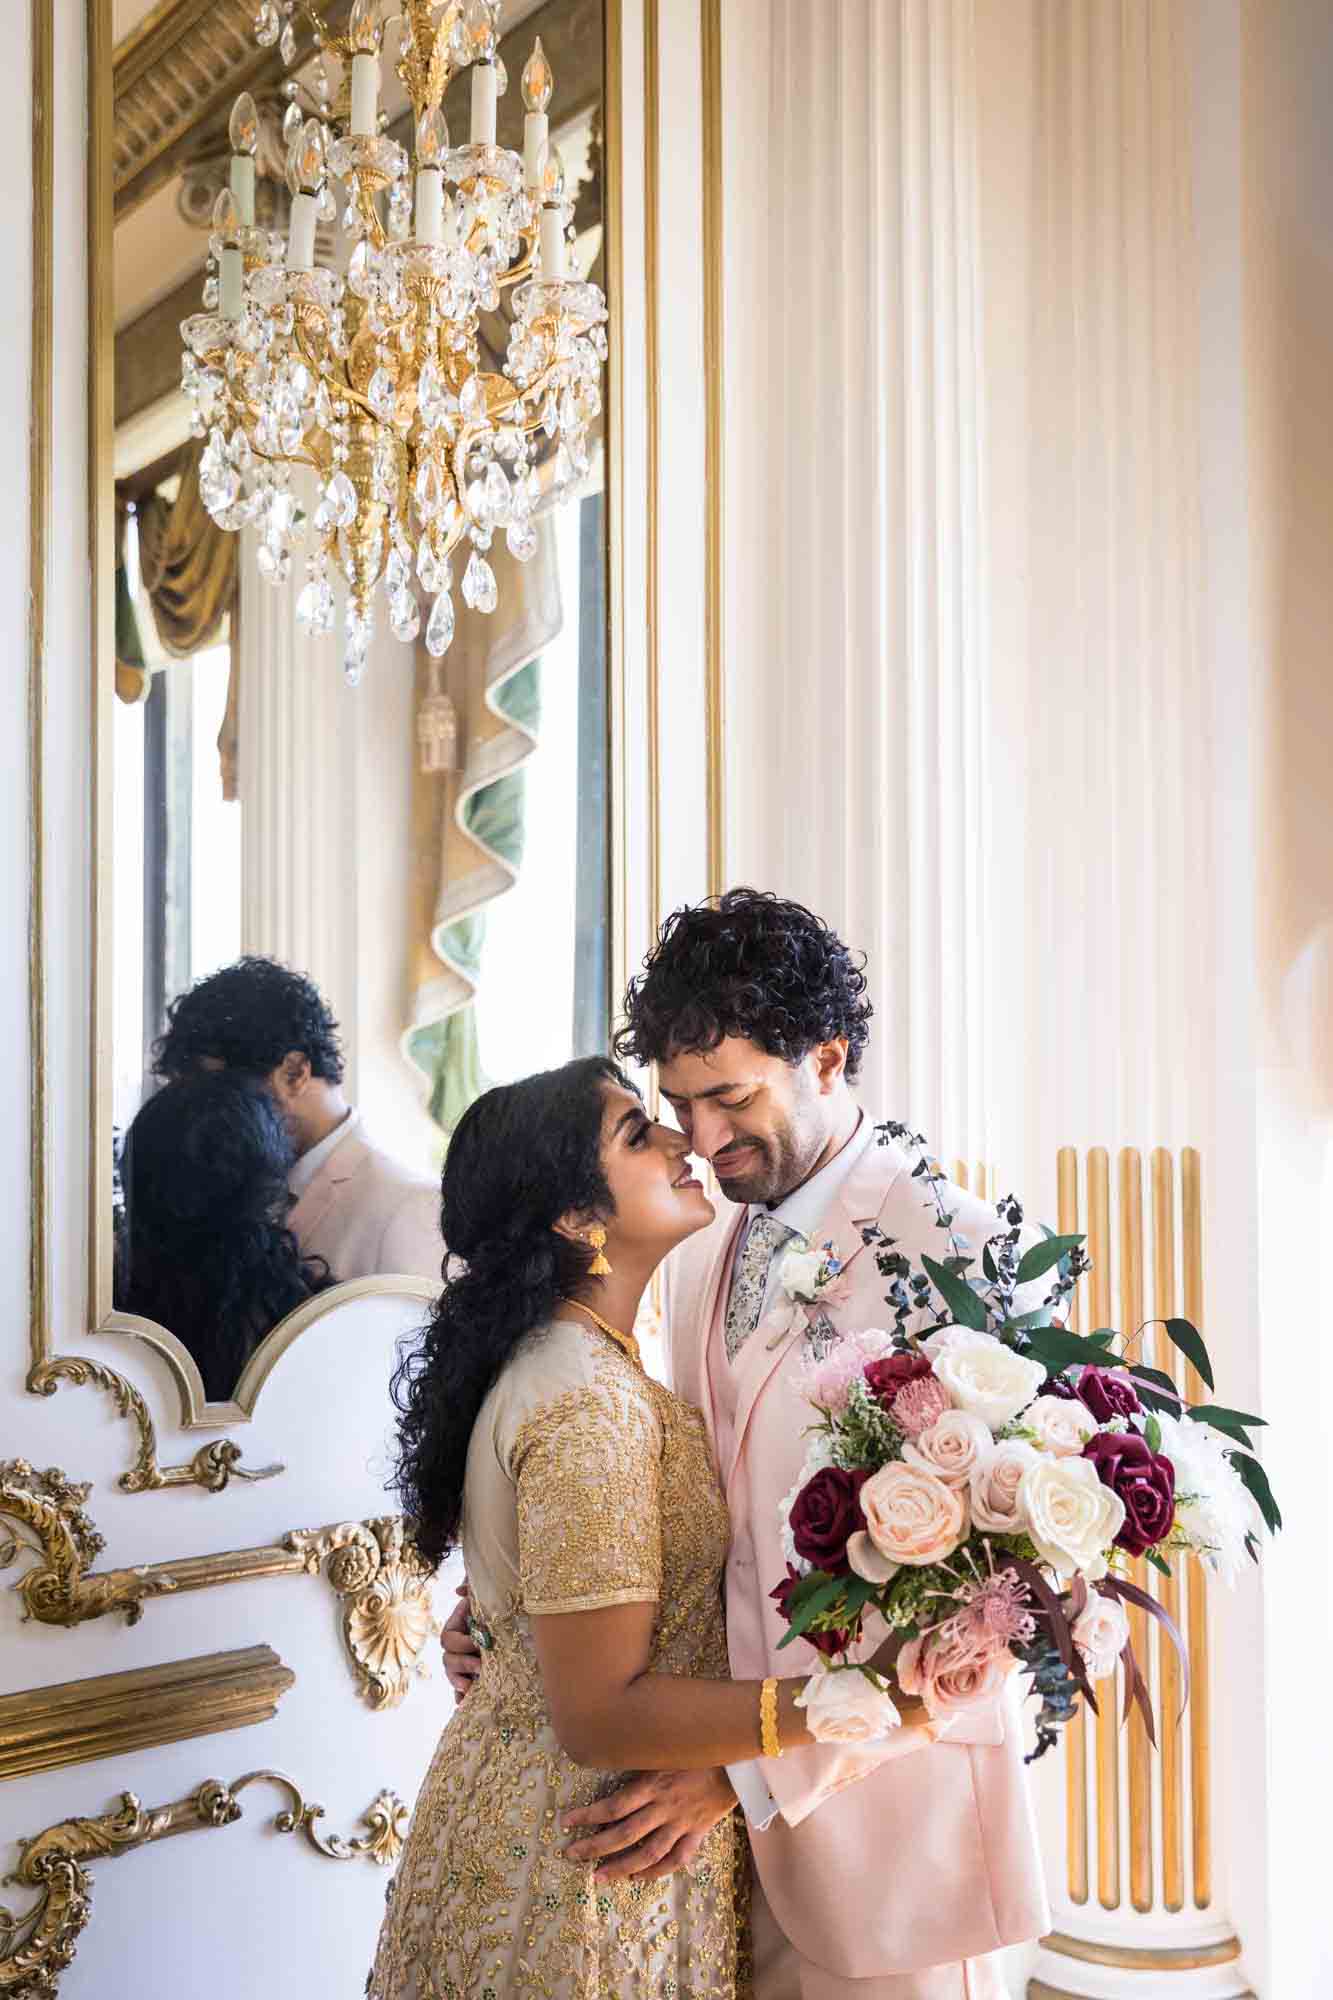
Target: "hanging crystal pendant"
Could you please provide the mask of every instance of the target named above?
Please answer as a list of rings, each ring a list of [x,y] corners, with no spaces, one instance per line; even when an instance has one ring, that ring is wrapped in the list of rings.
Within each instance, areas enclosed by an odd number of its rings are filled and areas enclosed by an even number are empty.
[[[349,602],[345,619],[343,666],[348,685],[355,686],[359,684],[364,672],[373,628],[369,617],[359,614]]]
[[[393,380],[383,367],[378,367],[373,374],[367,387],[367,399],[376,416],[385,422],[390,421],[394,413],[395,397]]]
[[[495,610],[498,600],[498,591],[494,573],[489,563],[475,548],[465,571],[461,587],[464,601],[469,607],[483,613],[490,613]]]
[[[527,562],[536,554],[538,545],[538,534],[530,519],[511,521],[506,530],[506,543],[509,551],[519,562]]]
[[[447,587],[440,591],[432,606],[426,629],[426,648],[432,658],[442,657],[451,644],[455,629],[455,614],[451,596]]]
[[[449,587],[449,564],[437,557],[429,534],[423,534],[419,544],[417,560],[417,572],[424,590],[433,595]]]
[[[420,611],[415,597],[409,588],[401,587],[390,596],[390,616],[391,628],[396,638],[403,642],[409,642],[415,639],[420,628]]]
[[[279,46],[280,55],[284,64],[289,66],[294,62],[296,54],[296,38],[292,23],[289,18],[284,24],[281,31]]]
[[[264,4],[260,6],[254,20],[254,31],[256,40],[261,46],[268,47],[278,42],[281,30],[281,24],[276,5],[270,0],[264,0]]]

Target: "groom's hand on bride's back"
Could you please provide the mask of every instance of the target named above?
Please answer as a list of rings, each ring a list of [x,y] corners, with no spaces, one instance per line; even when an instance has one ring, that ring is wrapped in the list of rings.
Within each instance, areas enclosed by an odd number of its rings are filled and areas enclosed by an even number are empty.
[[[481,1654],[469,1628],[471,1612],[470,1596],[466,1583],[458,1591],[459,1601],[440,1631],[446,1677],[456,1697],[461,1700],[469,1691],[480,1670]]]
[[[569,1838],[563,1851],[568,1860],[596,1863],[597,1881],[621,1878],[659,1879],[691,1864],[708,1832],[736,1806],[736,1796],[725,1770],[710,1769],[681,1772],[654,1772],[635,1777],[604,1799],[561,1814],[561,1826]]]

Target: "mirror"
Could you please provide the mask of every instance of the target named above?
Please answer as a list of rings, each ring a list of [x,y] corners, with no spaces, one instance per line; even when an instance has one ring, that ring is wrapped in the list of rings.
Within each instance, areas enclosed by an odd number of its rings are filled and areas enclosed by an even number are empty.
[[[172,1361],[192,1424],[245,1417],[272,1359],[348,1283],[430,1293],[440,1278],[438,1179],[447,1134],[485,1086],[607,1046],[609,1021],[608,558],[602,418],[591,426],[587,462],[550,505],[554,439],[533,455],[535,555],[522,563],[496,538],[497,609],[458,609],[455,636],[442,660],[391,635],[383,610],[357,686],[344,680],[341,640],[310,636],[299,620],[321,495],[314,471],[291,481],[298,539],[288,568],[248,525],[232,533],[209,517],[207,427],[181,392],[182,320],[218,308],[219,272],[209,237],[231,170],[230,112],[243,89],[254,103],[255,227],[287,235],[292,209],[284,125],[292,103],[339,105],[343,63],[316,53],[300,13],[294,66],[274,47],[194,8],[117,0],[114,133],[115,450],[100,500],[115,513],[115,657],[99,665],[99,771],[111,803],[96,864],[111,913],[100,965],[96,1272],[101,1324],[147,1337]],[[554,74],[549,137],[563,159],[572,275],[606,286],[603,252],[604,21],[601,0],[504,0],[499,54],[509,82],[498,103],[496,143],[524,152],[521,72],[538,34]],[[318,211],[317,263],[345,274],[356,239],[341,182],[330,180]],[[515,307],[504,286],[475,329],[480,367],[501,369]],[[386,43],[380,99],[382,129],[408,145],[413,114]],[[441,108],[454,133],[467,136],[471,76],[452,81]],[[184,85],[186,70],[215,79],[204,100]],[[335,33],[349,10],[333,0],[323,13]]]

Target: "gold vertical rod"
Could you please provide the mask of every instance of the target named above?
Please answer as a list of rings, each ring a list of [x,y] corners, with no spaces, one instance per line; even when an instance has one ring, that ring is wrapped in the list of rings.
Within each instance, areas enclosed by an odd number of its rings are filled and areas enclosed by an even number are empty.
[[[1152,1753],[1145,1723],[1136,1706],[1129,1716],[1127,1749],[1130,1891],[1133,1907],[1142,1914],[1153,1907],[1153,1838]],[[1137,1149],[1122,1149],[1119,1158],[1119,1267],[1121,1324],[1128,1337],[1137,1332],[1144,1322],[1143,1178],[1141,1156]],[[1144,1678],[1150,1680],[1149,1615],[1138,1607],[1129,1608],[1129,1625],[1135,1655]],[[1141,1589],[1147,1589],[1147,1565],[1141,1557],[1131,1564],[1131,1579]]]
[[[45,879],[43,788],[45,717],[47,581],[51,502],[53,249],[52,239],[54,18],[52,0],[35,0],[31,12],[32,161],[29,472],[28,629],[27,711],[29,808],[29,988],[28,992],[30,1165],[29,1210],[29,1352],[34,1368],[47,1356],[49,1333],[47,1222],[49,1177],[44,963]]]
[[[1212,1899],[1211,1807],[1211,1721],[1210,1650],[1204,1570],[1196,1558],[1190,1558],[1187,1569],[1187,1633],[1190,1667],[1190,1758],[1193,1897],[1196,1908],[1208,1908]],[[1181,1155],[1182,1290],[1185,1317],[1202,1330],[1203,1314],[1201,1163],[1196,1148],[1184,1148]],[[1193,1364],[1185,1364],[1185,1396],[1191,1404],[1206,1400],[1206,1389]]]
[[[1184,1845],[1183,1742],[1180,1723],[1182,1675],[1175,1647],[1159,1633],[1155,1638],[1158,1664],[1162,1839],[1162,1895],[1165,1908],[1175,1913],[1184,1905]],[[1151,1191],[1153,1226],[1153,1316],[1162,1320],[1175,1314],[1174,1162],[1168,1150],[1156,1147],[1151,1156]],[[1180,1577],[1174,1567],[1171,1576],[1156,1578],[1156,1593],[1169,1617],[1179,1626],[1181,1611]],[[1158,1365],[1179,1379],[1176,1350],[1170,1341],[1158,1340]]]
[[[112,151],[114,118],[111,0],[86,0],[86,44],[88,113],[87,183],[88,485],[91,586],[91,777],[92,865],[89,869],[92,973],[90,1058],[92,1085],[89,1242],[89,1322],[98,1325],[112,1307],[111,1125],[112,1067],[110,1063],[114,870],[111,859],[115,521],[114,516],[114,332]]]
[[[989,1169],[985,1163],[978,1161],[974,1167],[973,1189],[978,1196],[984,1200],[990,1199],[993,1193]]]
[[[1117,1677],[1114,1673],[1097,1683],[1098,1710],[1095,1735],[1096,1759],[1097,1875],[1098,1899],[1105,1909],[1116,1909],[1120,1902],[1120,1840]],[[1089,1278],[1089,1311],[1094,1329],[1111,1322],[1109,1161],[1105,1147],[1091,1148],[1087,1160],[1088,1248],[1093,1265]]]
[[[660,81],[659,0],[644,0],[643,37],[644,205],[643,263],[645,300],[646,474],[647,490],[645,588],[649,883],[647,919],[654,938],[662,916],[661,862],[660,565],[659,493],[661,428],[660,407],[660,253],[659,248],[660,136],[659,94]],[[652,1090],[657,1089],[655,1069]]]
[[[953,1164],[953,1179],[956,1185],[965,1191],[969,1190],[969,1170],[966,1162],[961,1160],[955,1160]]]
[[[1067,1892],[1071,1901],[1078,1906],[1087,1902],[1089,1891],[1088,1858],[1087,1763],[1087,1713],[1080,1697],[1076,1712],[1065,1729],[1065,1795]],[[1078,1187],[1077,1154],[1074,1148],[1060,1148],[1057,1159],[1058,1227],[1061,1234],[1078,1232]],[[1076,1300],[1071,1306],[1070,1323],[1072,1329],[1077,1308]]]
[[[705,639],[707,799],[707,862],[709,894],[720,895],[726,886],[725,799],[725,712],[723,563],[724,484],[723,113],[722,74],[723,61],[721,0],[701,0],[702,172],[703,186],[702,223],[705,426]]]
[[[610,785],[608,829],[611,849],[611,934],[608,960],[611,988],[607,995],[608,1010],[613,1016],[629,977],[628,811],[624,581],[626,515],[625,492],[625,360],[623,326],[624,289],[622,24],[620,0],[603,0],[606,173],[604,179],[604,218],[608,297],[611,302],[607,390],[607,561],[606,640],[609,686],[607,727]]]

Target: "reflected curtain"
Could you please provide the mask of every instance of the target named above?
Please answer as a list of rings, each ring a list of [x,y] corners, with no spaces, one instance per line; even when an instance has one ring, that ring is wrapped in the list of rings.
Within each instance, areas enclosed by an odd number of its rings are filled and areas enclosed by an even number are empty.
[[[155,491],[142,502],[138,516],[141,577],[163,648],[174,658],[186,659],[216,641],[236,593],[237,536],[218,527],[207,513],[199,491],[199,466],[203,444],[194,440],[183,455],[178,494],[171,502]]]
[[[474,999],[480,981],[487,906],[513,886],[521,862],[524,838],[524,766],[536,746],[540,715],[540,655],[560,630],[562,615],[553,524],[547,517],[538,521],[539,549],[528,564],[518,563],[500,543],[488,552],[499,590],[499,611],[488,616],[459,607],[455,639],[444,661],[444,682],[458,714],[459,769],[439,774],[415,773],[413,791],[412,951],[410,1021],[402,1042],[404,1055],[427,1080],[431,1116],[449,1134],[468,1106],[487,1087],[480,1060]],[[419,644],[417,654],[418,701],[425,697],[431,665]]]

